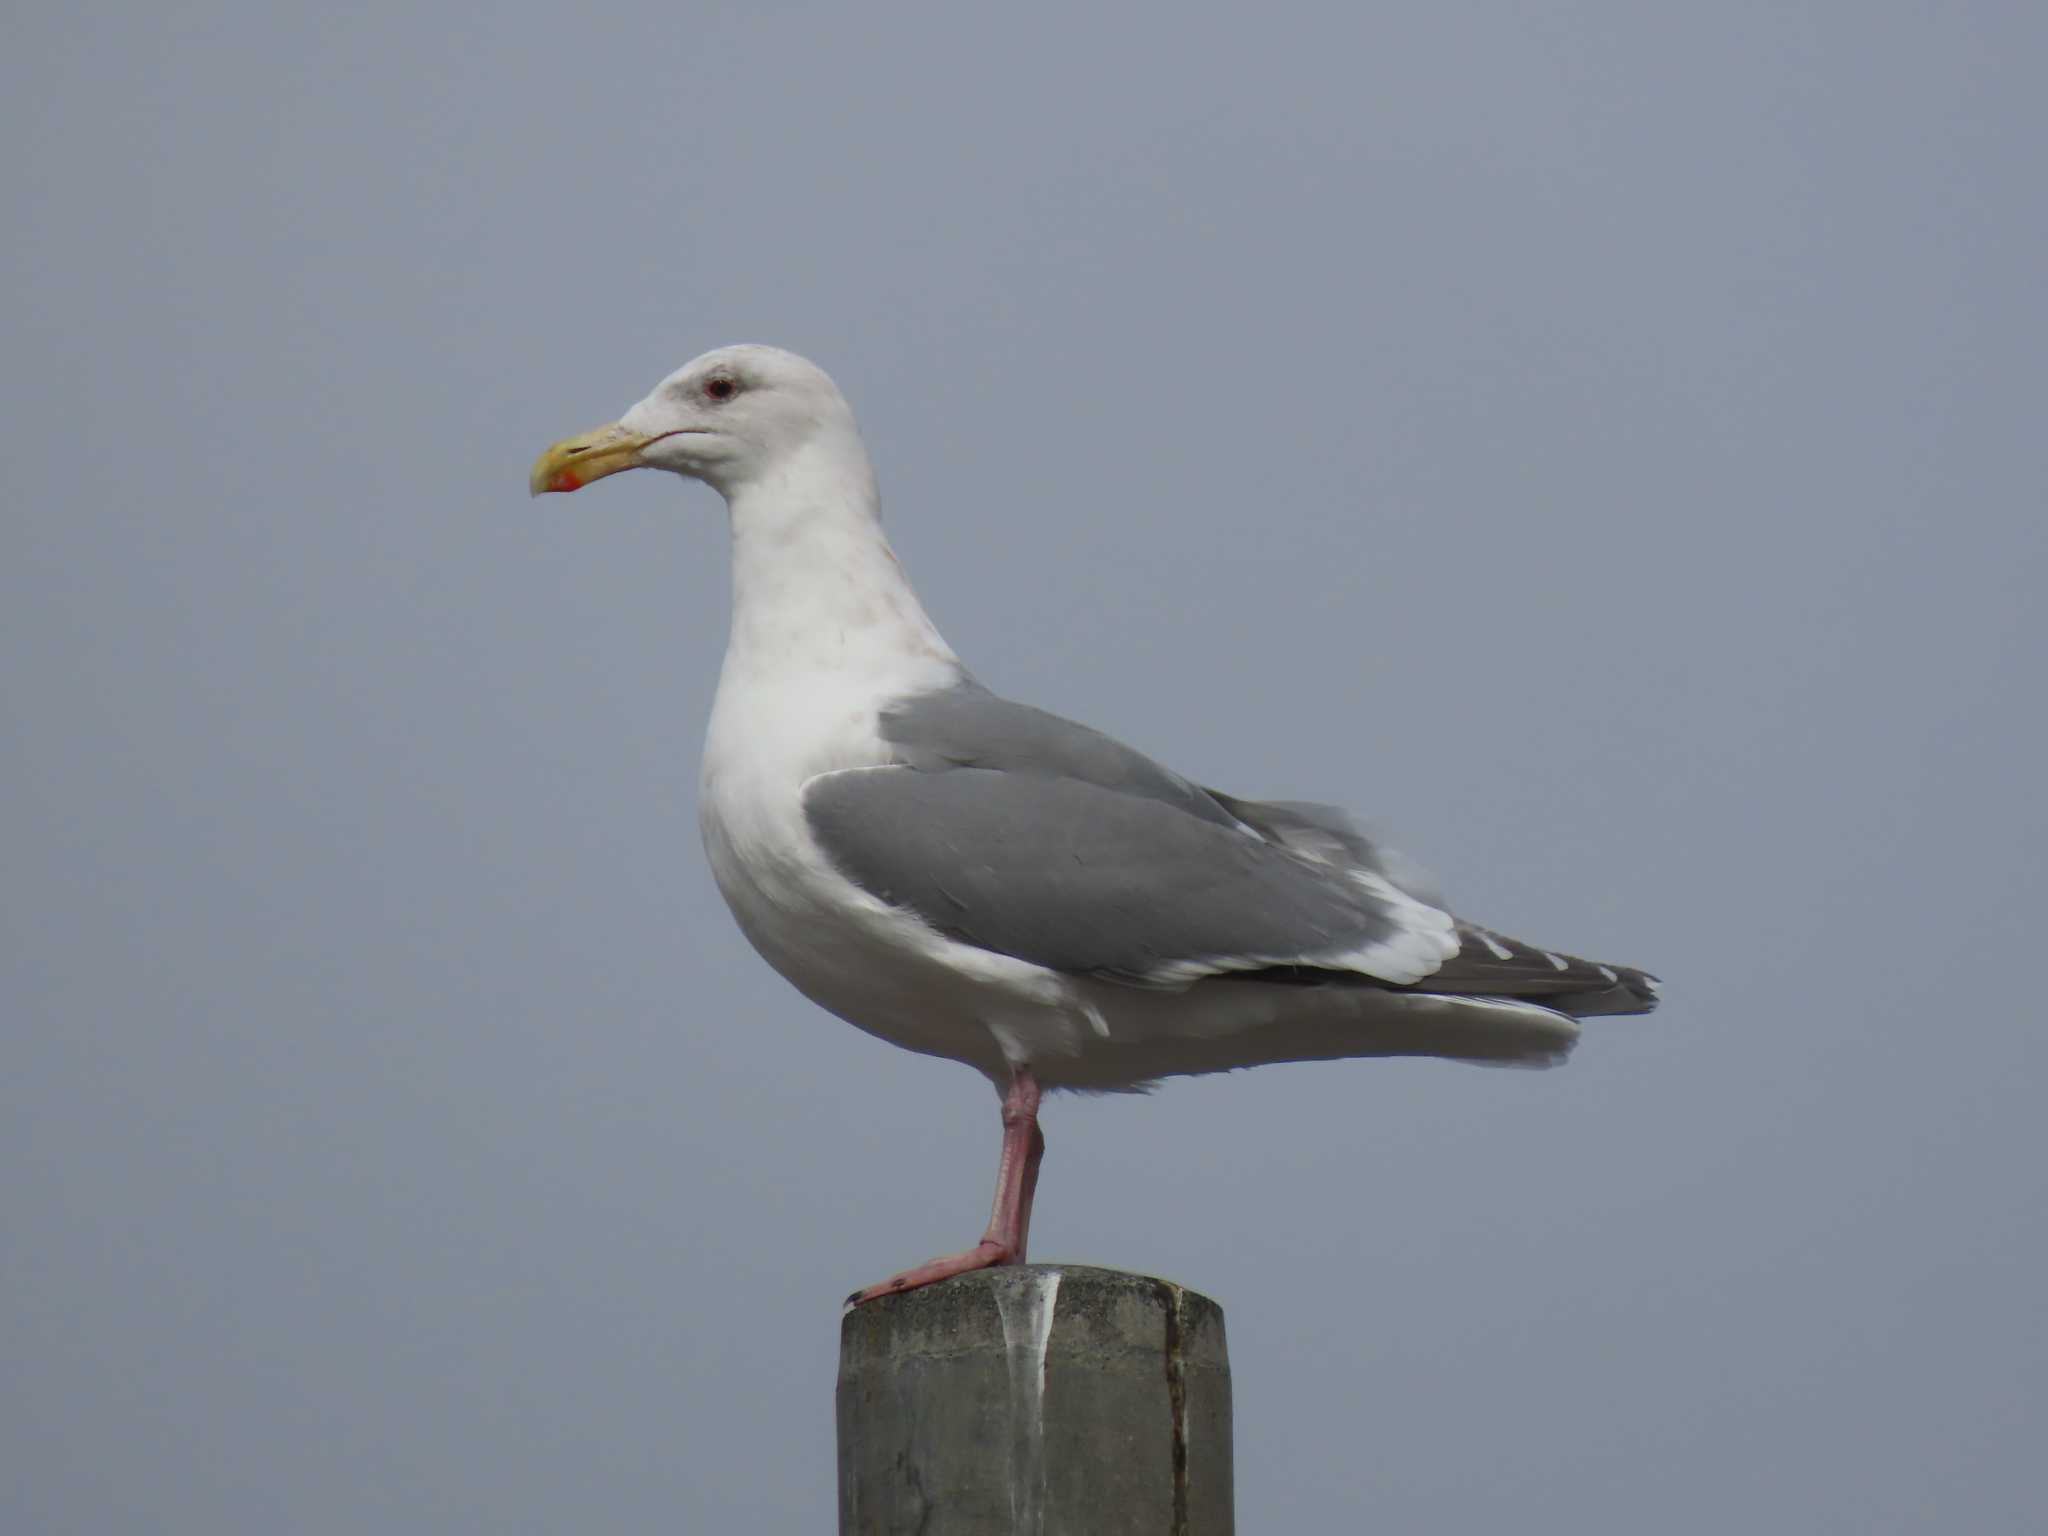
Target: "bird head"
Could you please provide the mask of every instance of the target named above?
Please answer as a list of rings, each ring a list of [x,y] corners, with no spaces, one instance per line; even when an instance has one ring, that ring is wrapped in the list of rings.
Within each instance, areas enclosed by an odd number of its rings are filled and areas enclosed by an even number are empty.
[[[822,369],[793,353],[762,345],[737,345],[706,353],[671,374],[616,422],[554,443],[535,462],[529,483],[532,494],[574,491],[597,479],[631,468],[656,468],[705,481],[725,493],[786,463],[821,434],[855,433],[851,412],[835,384]]]

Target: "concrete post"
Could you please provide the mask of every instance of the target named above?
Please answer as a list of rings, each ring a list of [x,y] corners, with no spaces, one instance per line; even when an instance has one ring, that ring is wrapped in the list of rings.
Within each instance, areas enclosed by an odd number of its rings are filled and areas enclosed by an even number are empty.
[[[1082,1266],[1026,1266],[985,1270],[848,1310],[842,1322],[837,1407],[841,1536],[1229,1536],[1234,1529],[1230,1381],[1222,1310],[1206,1297],[1151,1277]]]

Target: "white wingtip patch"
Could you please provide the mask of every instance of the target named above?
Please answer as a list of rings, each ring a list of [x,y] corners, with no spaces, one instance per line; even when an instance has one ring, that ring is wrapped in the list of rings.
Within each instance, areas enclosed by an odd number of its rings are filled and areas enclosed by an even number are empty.
[[[1460,952],[1461,944],[1454,920],[1449,913],[1417,900],[1373,871],[1352,870],[1350,877],[1385,905],[1388,917],[1397,925],[1395,935],[1370,945],[1329,957],[1321,963],[1357,970],[1397,985],[1409,985],[1424,979]]]

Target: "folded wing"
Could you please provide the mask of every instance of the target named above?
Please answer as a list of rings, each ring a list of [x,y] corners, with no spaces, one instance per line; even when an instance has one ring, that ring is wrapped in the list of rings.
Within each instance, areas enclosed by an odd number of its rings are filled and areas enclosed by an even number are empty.
[[[1165,801],[1067,778],[979,767],[933,772],[895,766],[830,772],[807,783],[803,803],[812,833],[842,872],[879,898],[910,909],[935,929],[969,943],[1057,970],[1146,986],[1181,987],[1207,976],[1289,967],[1343,973],[1398,986],[1422,980],[1458,951],[1453,918],[1375,876],[1347,878],[1225,820],[1202,820]]]
[[[958,940],[1058,970],[1146,987],[1181,988],[1207,978],[1248,978],[1299,985],[1362,985],[1460,998],[1512,998],[1574,1016],[1647,1011],[1656,1004],[1656,982],[1647,973],[1548,951],[1453,917],[1426,874],[1372,838],[1343,810],[1313,803],[1251,801],[1204,789],[1099,731],[1006,700],[965,679],[953,687],[900,701],[882,714],[882,730],[901,762],[822,774],[805,785],[804,809],[812,833],[838,868],[862,887]]]

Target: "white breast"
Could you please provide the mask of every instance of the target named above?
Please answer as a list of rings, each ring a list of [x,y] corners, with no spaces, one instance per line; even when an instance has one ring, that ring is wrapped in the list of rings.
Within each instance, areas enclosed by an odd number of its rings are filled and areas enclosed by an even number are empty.
[[[857,887],[833,866],[812,837],[803,813],[802,788],[816,774],[892,762],[892,751],[877,730],[877,705],[847,710],[837,690],[781,686],[769,690],[729,689],[722,684],[703,763],[699,817],[707,856],[719,888],[749,942],[799,991],[845,1020],[904,1048],[958,1059],[1000,1079],[1010,1059],[1073,1048],[1085,1026],[1063,979],[1038,966],[957,943]]]

